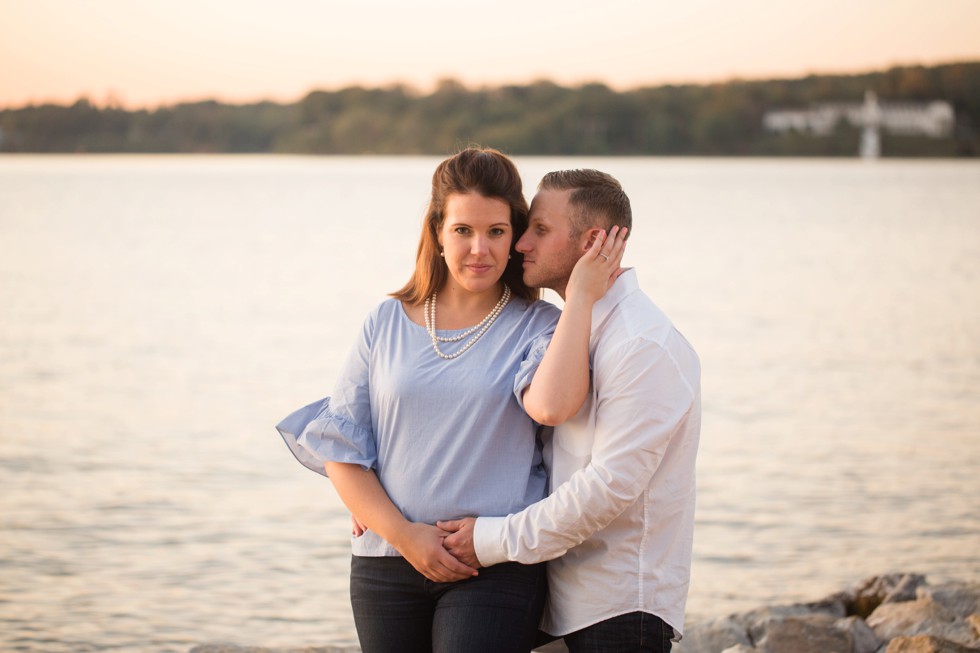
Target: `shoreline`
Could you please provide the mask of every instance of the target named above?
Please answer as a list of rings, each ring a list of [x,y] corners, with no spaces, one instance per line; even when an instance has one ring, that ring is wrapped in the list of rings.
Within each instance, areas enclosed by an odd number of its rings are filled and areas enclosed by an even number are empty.
[[[689,626],[682,641],[674,644],[673,653],[901,653],[967,653],[980,650],[980,582],[952,581],[931,585],[923,574],[895,573],[867,578],[845,589],[813,602],[766,606],[694,623]],[[218,643],[194,646],[188,653],[360,653],[357,646],[321,646],[278,648]],[[566,650],[560,641],[535,650],[541,653],[559,653]]]

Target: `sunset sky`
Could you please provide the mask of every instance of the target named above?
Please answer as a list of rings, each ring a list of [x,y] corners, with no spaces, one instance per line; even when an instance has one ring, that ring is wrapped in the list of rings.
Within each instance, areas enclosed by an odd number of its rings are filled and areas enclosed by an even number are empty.
[[[670,82],[701,82],[743,78],[794,77],[809,73],[866,71],[901,64],[929,64],[980,59],[980,0],[639,0],[567,1],[503,0],[475,3],[464,0],[267,1],[247,0],[0,0],[0,107],[47,101],[70,102],[84,95],[100,105],[112,100],[130,108],[209,98],[238,102],[266,99],[293,102],[314,88],[333,89],[352,84],[379,86],[401,81],[425,91],[441,78],[452,77],[472,86],[550,80],[567,85],[599,80],[619,89]]]

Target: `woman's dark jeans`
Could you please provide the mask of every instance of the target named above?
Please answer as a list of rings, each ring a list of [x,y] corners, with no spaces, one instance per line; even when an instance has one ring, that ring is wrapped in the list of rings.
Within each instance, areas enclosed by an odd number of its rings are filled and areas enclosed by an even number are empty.
[[[477,577],[453,583],[438,583],[426,579],[402,557],[370,557],[352,556],[350,589],[353,615],[363,653],[514,653],[531,651],[548,589],[544,564],[526,566],[516,563],[506,563],[480,569]]]
[[[642,612],[633,612],[608,619],[565,636],[563,640],[571,653],[669,653],[672,645],[673,629],[657,616]]]

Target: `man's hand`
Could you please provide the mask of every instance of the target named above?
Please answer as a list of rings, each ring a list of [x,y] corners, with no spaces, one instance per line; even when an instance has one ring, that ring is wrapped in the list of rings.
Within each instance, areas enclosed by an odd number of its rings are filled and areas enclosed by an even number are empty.
[[[446,550],[458,560],[474,568],[479,568],[481,565],[476,555],[474,546],[473,537],[476,518],[469,517],[463,519],[437,522],[437,526],[443,530],[453,533],[444,539],[443,544]]]
[[[357,538],[362,536],[368,530],[366,526],[352,514],[351,516],[352,532],[353,537]]]
[[[443,546],[444,539],[451,533],[437,527],[421,523],[411,523],[399,539],[398,544],[392,543],[414,568],[430,580],[437,582],[454,582],[478,575],[476,568],[468,566],[451,555]]]

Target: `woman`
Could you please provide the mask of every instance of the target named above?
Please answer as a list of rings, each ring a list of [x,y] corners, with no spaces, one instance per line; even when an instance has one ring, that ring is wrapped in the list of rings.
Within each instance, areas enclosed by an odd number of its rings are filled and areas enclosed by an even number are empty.
[[[359,640],[363,651],[530,651],[546,594],[544,567],[508,563],[477,571],[456,560],[441,545],[447,533],[432,525],[438,520],[471,515],[507,515],[545,497],[547,481],[535,425],[518,401],[544,356],[560,314],[523,283],[521,259],[513,247],[527,225],[527,206],[518,172],[511,161],[493,149],[468,148],[437,166],[413,275],[408,284],[370,313],[332,395],[287,417],[277,428],[303,464],[330,477],[345,504],[367,530],[353,540],[351,599]],[[561,319],[569,338],[585,339],[584,354],[567,363],[569,386],[554,394],[554,412],[572,415],[583,401],[588,384],[588,323],[582,310]],[[586,257],[590,267],[580,277],[603,293],[622,253],[613,241],[601,253],[599,240]]]

